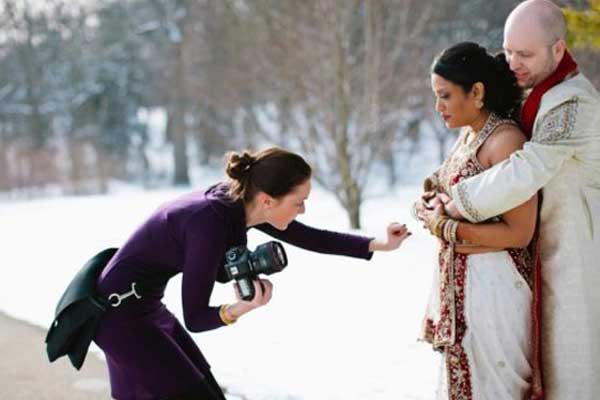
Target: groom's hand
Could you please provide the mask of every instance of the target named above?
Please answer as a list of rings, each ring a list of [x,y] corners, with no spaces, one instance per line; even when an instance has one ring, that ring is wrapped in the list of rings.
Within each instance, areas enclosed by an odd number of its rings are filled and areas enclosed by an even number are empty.
[[[465,219],[455,206],[453,201],[448,195],[444,193],[437,194],[437,196],[443,204],[445,213],[447,215],[451,218],[456,220],[460,220]]]

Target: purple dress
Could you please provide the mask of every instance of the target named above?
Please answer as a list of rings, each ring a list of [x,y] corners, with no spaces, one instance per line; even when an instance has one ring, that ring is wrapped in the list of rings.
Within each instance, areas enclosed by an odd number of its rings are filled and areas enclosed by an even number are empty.
[[[233,202],[227,197],[227,184],[218,184],[203,192],[193,192],[161,206],[134,233],[113,257],[100,276],[98,284],[98,293],[103,296],[130,291],[132,282],[154,281],[151,289],[145,290],[141,299],[127,298],[118,308],[110,308],[104,315],[94,340],[106,355],[113,397],[119,400],[163,399],[178,395],[196,387],[210,374],[210,366],[188,333],[161,301],[168,278],[182,272],[182,301],[185,327],[194,333],[218,328],[225,325],[219,316],[219,307],[209,307],[209,300],[215,281],[226,281],[223,259],[226,250],[234,246],[247,245],[247,231],[244,208],[241,202]],[[284,232],[265,224],[254,227],[278,239],[311,251],[370,259],[372,254],[368,249],[370,238],[316,229],[293,221]]]

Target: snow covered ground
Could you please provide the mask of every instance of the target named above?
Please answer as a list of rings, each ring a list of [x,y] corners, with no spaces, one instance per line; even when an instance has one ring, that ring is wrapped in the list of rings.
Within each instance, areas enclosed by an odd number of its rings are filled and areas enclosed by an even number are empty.
[[[290,265],[282,273],[271,276],[275,286],[274,297],[270,304],[245,316],[236,325],[193,335],[212,366],[215,376],[230,392],[249,400],[433,400],[438,372],[438,356],[426,345],[416,341],[430,286],[435,256],[435,242],[409,214],[409,206],[418,194],[418,187],[409,187],[366,202],[363,208],[363,234],[383,236],[388,222],[397,221],[407,223],[413,234],[397,252],[377,253],[370,262],[341,257],[316,254],[286,245]],[[60,295],[75,272],[92,255],[103,248],[120,245],[143,219],[159,204],[182,193],[176,190],[146,192],[134,190],[118,192],[109,196],[72,197],[34,200],[26,202],[0,202],[0,239],[2,274],[0,281],[0,310],[42,326],[48,326]],[[346,230],[348,225],[345,213],[331,195],[315,187],[307,204],[307,213],[299,218],[302,222],[330,229]],[[179,276],[170,282],[165,298],[168,307],[177,315],[181,316],[180,281]],[[217,284],[212,299],[214,305],[234,301],[232,285]],[[249,242],[251,248],[269,239],[260,232],[250,231]]]

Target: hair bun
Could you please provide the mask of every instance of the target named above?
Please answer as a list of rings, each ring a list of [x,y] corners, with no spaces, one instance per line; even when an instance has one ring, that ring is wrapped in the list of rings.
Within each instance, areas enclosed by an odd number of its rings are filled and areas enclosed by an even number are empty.
[[[514,74],[511,70],[505,55],[503,52],[499,52],[493,57],[495,73],[505,81],[505,84],[511,85],[516,83],[516,78],[514,78]]]
[[[236,152],[232,152],[228,154],[226,169],[226,174],[231,178],[240,181],[245,179],[248,175],[251,168],[256,161],[255,157],[247,151],[245,151],[241,154]]]
[[[503,52],[499,52],[494,56],[494,60],[499,69],[503,70],[507,68],[508,66],[508,64],[505,53]]]

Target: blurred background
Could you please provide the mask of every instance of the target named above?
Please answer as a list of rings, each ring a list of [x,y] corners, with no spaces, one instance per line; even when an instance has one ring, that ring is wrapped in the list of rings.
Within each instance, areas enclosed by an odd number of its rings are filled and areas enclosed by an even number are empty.
[[[177,185],[208,186],[197,170],[204,167],[221,168],[224,151],[278,145],[303,153],[317,170],[315,176],[322,188],[332,193],[347,213],[349,227],[361,227],[360,206],[367,197],[385,187],[414,182],[440,162],[455,136],[449,135],[434,110],[428,70],[433,57],[446,46],[465,40],[476,41],[494,52],[501,49],[503,21],[518,1],[502,0],[215,0],[0,0],[0,196],[4,199],[27,199],[43,196],[103,194],[122,182],[149,189]],[[570,41],[582,71],[600,86],[600,0],[558,1],[569,10]]]
[[[494,52],[501,51],[504,20],[518,1],[493,0],[0,0],[0,244],[1,252],[0,309],[0,399],[106,399],[110,394],[102,353],[94,345],[82,372],[75,372],[64,358],[51,365],[46,360],[43,338],[61,293],[82,264],[102,248],[121,245],[129,235],[159,204],[192,189],[206,187],[223,178],[224,152],[278,145],[303,154],[314,167],[316,184],[302,222],[336,230],[354,229],[367,236],[382,236],[392,219],[406,223],[414,235],[396,252],[377,255],[371,262],[319,255],[288,246],[290,270],[273,278],[278,291],[267,310],[259,310],[233,327],[194,335],[231,400],[433,400],[439,360],[429,346],[416,342],[437,257],[435,241],[409,213],[409,206],[420,193],[420,182],[443,160],[457,133],[448,131],[435,111],[429,76],[430,63],[441,50],[460,41],[475,41]],[[600,88],[600,0],[560,1],[569,22],[569,43],[583,72]],[[170,281],[164,301],[175,314],[181,317],[180,276]],[[215,305],[233,301],[230,285],[216,285],[211,299]],[[250,231],[251,247],[270,238]]]

